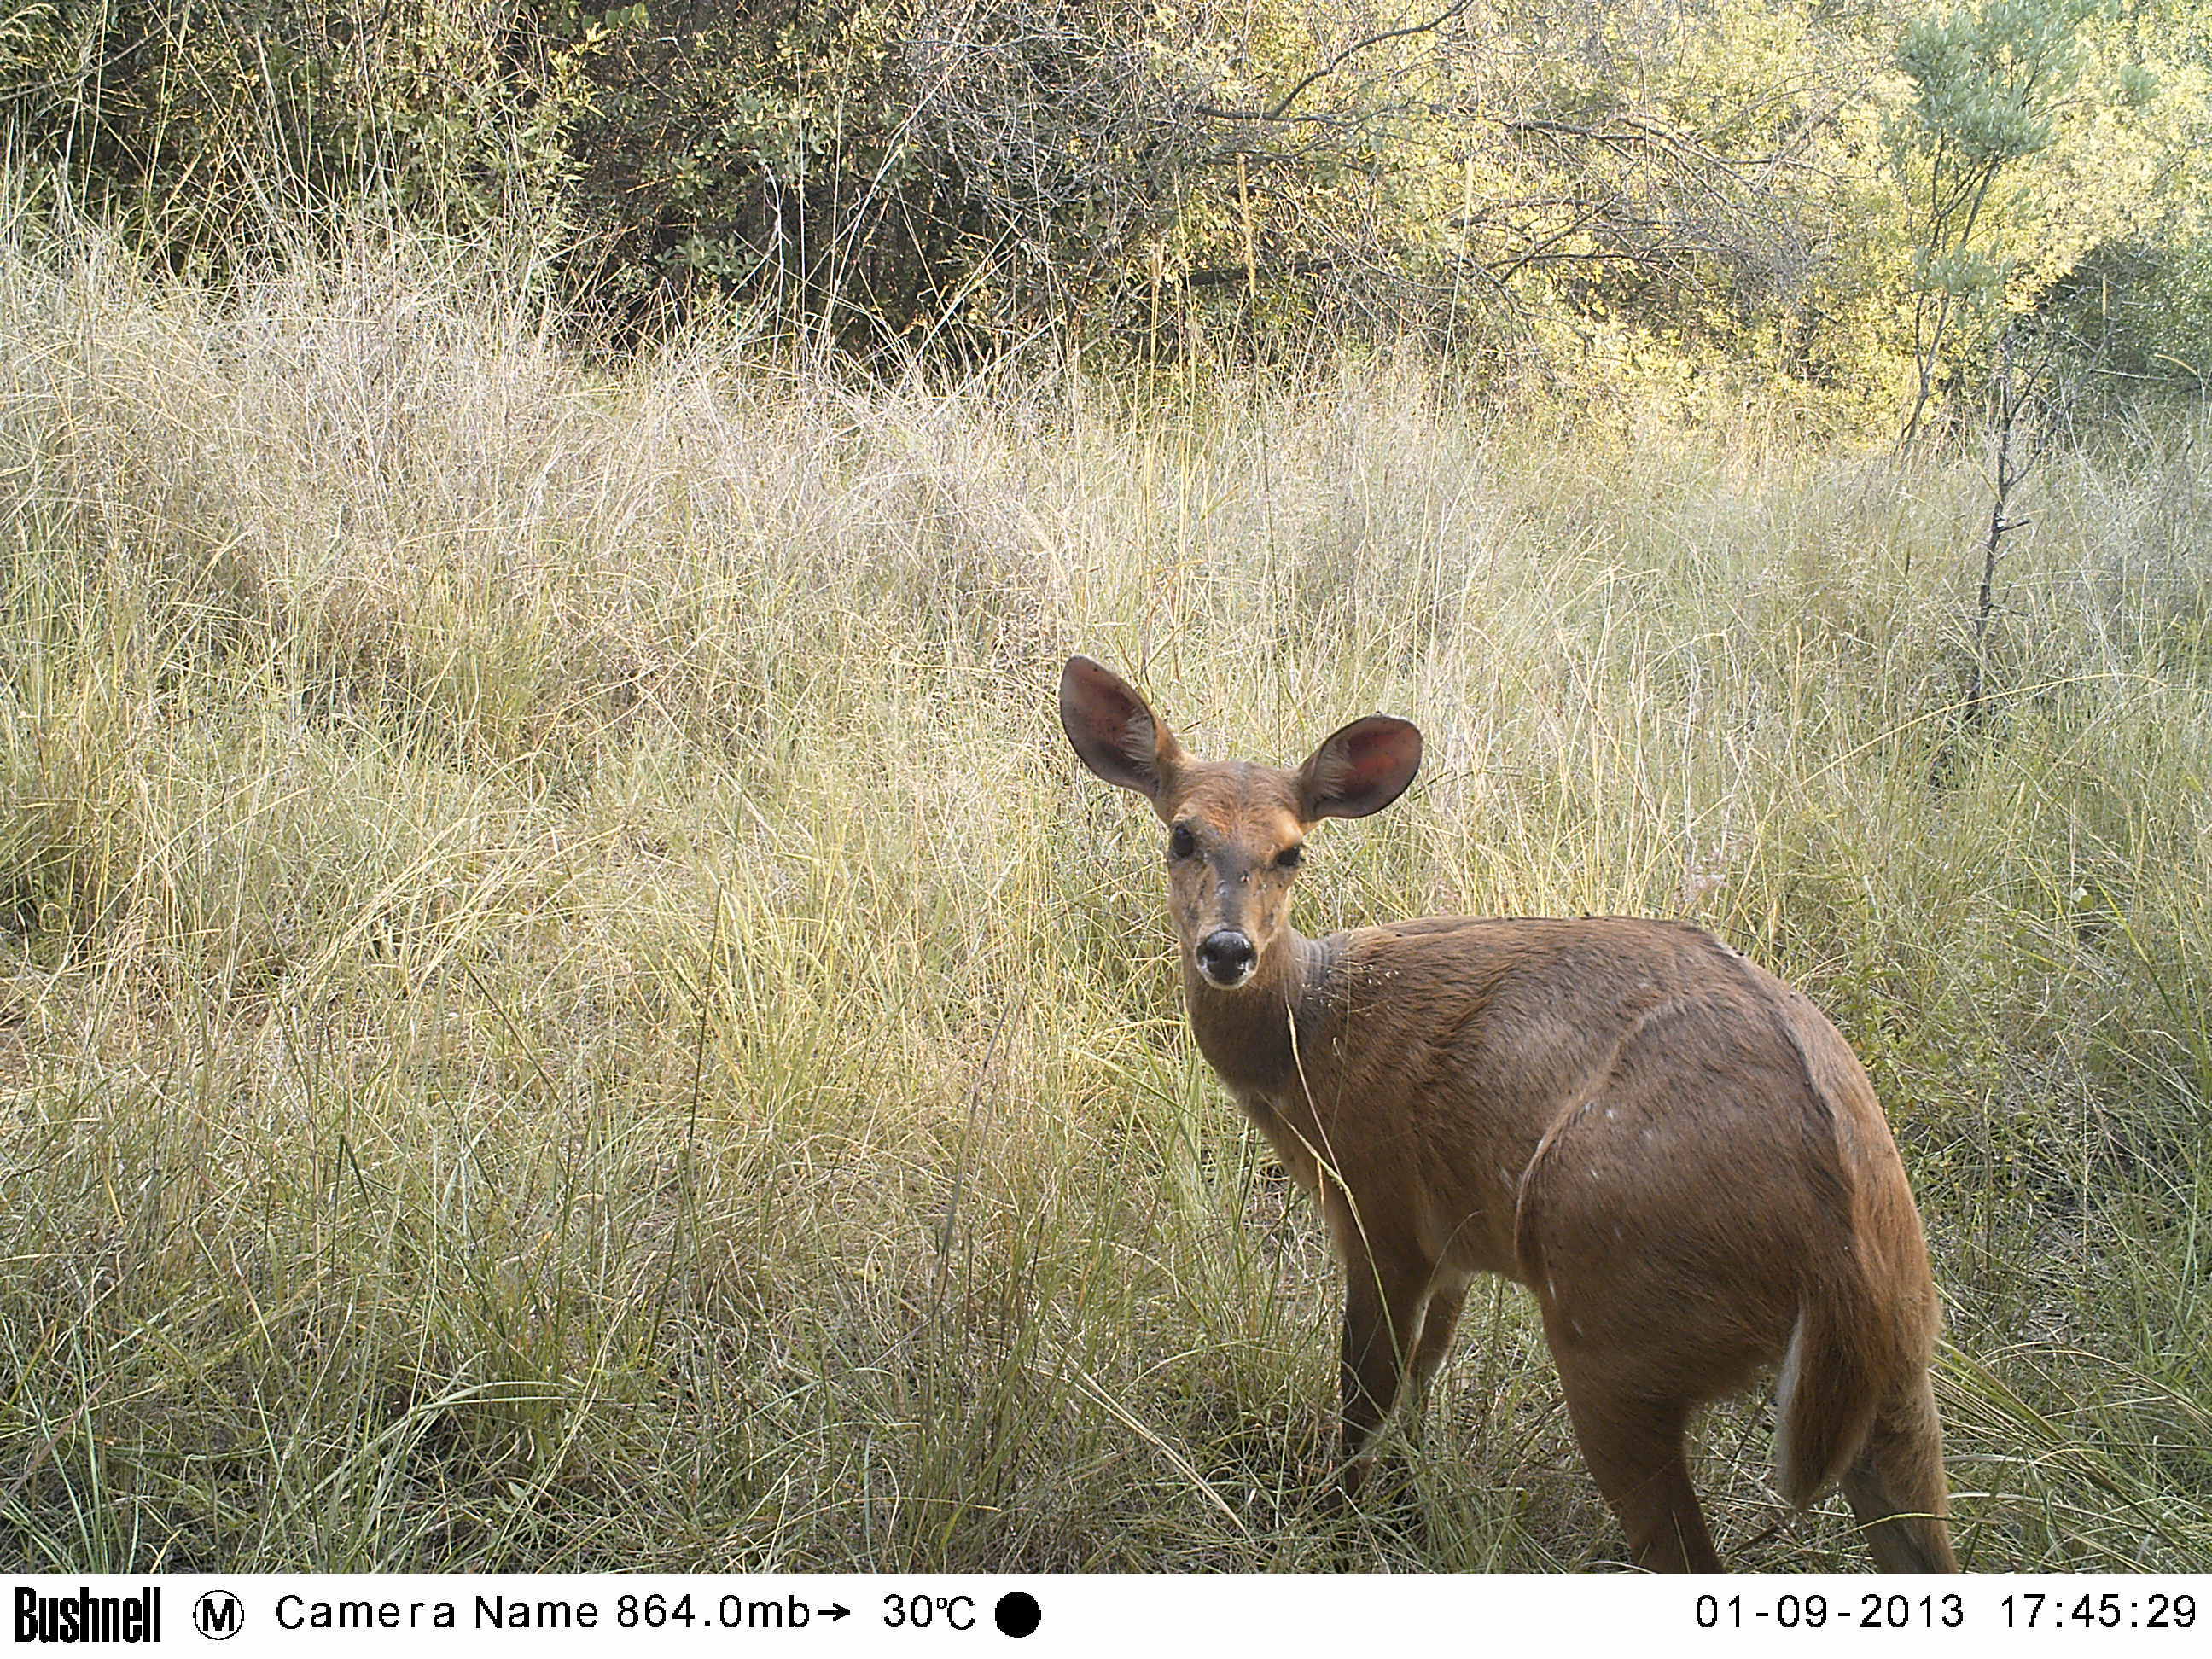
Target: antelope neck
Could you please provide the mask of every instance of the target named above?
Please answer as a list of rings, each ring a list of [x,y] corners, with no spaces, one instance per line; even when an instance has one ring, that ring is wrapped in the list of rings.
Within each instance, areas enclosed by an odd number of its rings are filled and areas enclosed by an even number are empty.
[[[1281,1085],[1297,1072],[1301,1049],[1312,1042],[1321,1001],[1319,993],[1328,978],[1332,953],[1326,940],[1310,939],[1289,929],[1263,957],[1252,980],[1235,990],[1224,990],[1205,981],[1185,951],[1182,974],[1188,1015],[1202,1053],[1214,1070],[1234,1089],[1267,1091]]]

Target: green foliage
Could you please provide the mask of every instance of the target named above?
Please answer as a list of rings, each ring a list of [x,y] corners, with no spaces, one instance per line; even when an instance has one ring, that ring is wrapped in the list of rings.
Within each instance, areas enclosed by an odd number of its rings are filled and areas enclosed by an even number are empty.
[[[2053,141],[2057,108],[2073,89],[2084,64],[2081,26],[2099,9],[2101,0],[1983,0],[1906,26],[1898,52],[1899,64],[1914,85],[1908,119],[1915,143],[1939,157],[1950,172],[1937,178],[1934,188],[1947,198],[1984,190],[1989,170],[2038,154]]]
[[[2124,191],[2127,211],[2053,280],[2045,304],[2068,334],[2092,347],[2117,400],[2150,387],[2178,387],[2201,393],[2212,370],[2205,343],[2212,338],[2212,12],[2187,0],[2153,1],[2128,9],[2125,28],[2113,32],[2126,54],[2094,150],[2069,169],[2064,186]],[[2110,142],[2122,124],[2132,130],[2132,141]]]
[[[948,337],[962,343],[1049,324],[1071,325],[1076,308],[1103,301],[1173,213],[1168,204],[1195,156],[1176,114],[1189,100],[1155,39],[1152,8],[1131,4],[943,8],[896,0],[888,3],[693,24],[639,18],[599,65],[600,99],[578,143],[587,166],[580,210],[602,234],[596,275],[618,295],[672,286],[679,301],[702,289],[736,291],[781,319],[851,346]]]
[[[30,9],[35,28],[9,31],[5,100],[14,163],[27,182],[85,202],[136,228],[149,246],[175,263],[236,262],[298,216],[374,195],[416,222],[464,231],[539,217],[559,210],[574,169],[567,152],[571,126],[586,98],[582,72],[602,34],[559,0],[525,15],[415,0],[372,15],[342,0],[221,0],[181,6],[167,0],[116,0],[104,5]]]
[[[1328,355],[1346,340],[1423,342],[1469,368],[1601,390],[1634,380],[1696,398],[1703,372],[1723,365],[1794,380],[1838,404],[1929,400],[1972,384],[2002,315],[2051,305],[2132,376],[2188,383],[2207,294],[2204,222],[2212,36],[2191,0],[1984,0],[1908,17],[1882,0],[1697,0],[1691,5],[1512,0],[867,0],[842,7],[533,0],[369,8],[356,0],[10,0],[0,17],[0,109],[15,193],[88,205],[173,268],[236,268],[365,203],[406,223],[501,240],[624,342],[704,308],[735,307],[763,334],[868,355],[986,356],[1038,341],[1177,361]]]
[[[1912,100],[1896,118],[1893,137],[1912,211],[1913,351],[1917,386],[1905,436],[1917,434],[1958,335],[1969,335],[1968,349],[1979,346],[2004,307],[2014,264],[1987,231],[1984,220],[2001,217],[2009,202],[1996,191],[2009,173],[2051,146],[2060,112],[2082,72],[2084,52],[2081,33],[2098,0],[1980,0],[1906,27],[1897,63],[1912,85]]]

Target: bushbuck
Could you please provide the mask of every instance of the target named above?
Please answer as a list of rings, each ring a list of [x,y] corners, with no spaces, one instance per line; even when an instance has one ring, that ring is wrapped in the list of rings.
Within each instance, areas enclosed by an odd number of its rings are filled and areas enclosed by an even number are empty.
[[[1296,769],[1192,757],[1129,684],[1079,655],[1066,662],[1059,689],[1061,723],[1080,761],[1101,779],[1146,797],[1166,827],[1167,881],[1188,1018],[1201,1052],[1323,1215],[1347,1279],[1341,1351],[1342,1485],[1358,1492],[1381,1423],[1403,1395],[1419,1403],[1448,1350],[1471,1277],[1501,1273],[1534,1291],[1580,1448],[1640,1567],[1720,1570],[1685,1460],[1685,1429],[1693,1411],[1779,1364],[1778,1485],[1801,1508],[1839,1481],[1880,1565],[1893,1571],[1954,1571],[1939,1425],[1928,1371],[1940,1316],[1918,1215],[1889,1129],[1865,1073],[1843,1037],[1803,995],[1693,925],[1646,919],[1425,919],[1304,938],[1289,923],[1289,893],[1316,823],[1380,811],[1409,787],[1422,757],[1418,727],[1380,714],[1343,726]]]

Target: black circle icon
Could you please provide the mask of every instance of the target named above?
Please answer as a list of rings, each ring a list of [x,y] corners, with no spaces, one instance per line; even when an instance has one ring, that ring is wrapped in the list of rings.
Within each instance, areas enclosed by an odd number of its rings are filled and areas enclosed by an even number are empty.
[[[203,1637],[212,1641],[226,1641],[238,1634],[243,1625],[244,1604],[239,1597],[227,1589],[218,1589],[204,1592],[194,1602],[192,1615],[193,1628]]]
[[[1006,1636],[1018,1638],[1028,1637],[1038,1628],[1042,1616],[1040,1605],[1035,1597],[1026,1592],[1016,1591],[1001,1595],[995,1605],[994,1617],[998,1629]]]

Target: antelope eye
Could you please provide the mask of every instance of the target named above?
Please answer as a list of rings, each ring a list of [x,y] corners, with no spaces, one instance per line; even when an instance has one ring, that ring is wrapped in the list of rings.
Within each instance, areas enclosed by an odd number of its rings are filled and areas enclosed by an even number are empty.
[[[1172,827],[1169,845],[1170,857],[1180,860],[1188,858],[1195,851],[1195,838],[1187,824],[1178,823]]]
[[[1303,860],[1303,848],[1301,845],[1292,845],[1283,849],[1276,857],[1275,863],[1278,867],[1287,870],[1297,868]]]

